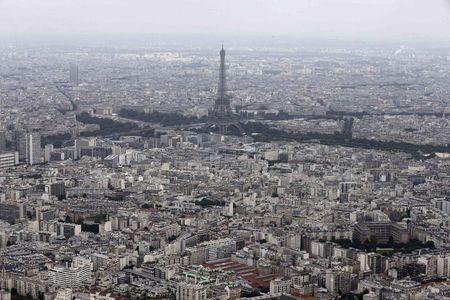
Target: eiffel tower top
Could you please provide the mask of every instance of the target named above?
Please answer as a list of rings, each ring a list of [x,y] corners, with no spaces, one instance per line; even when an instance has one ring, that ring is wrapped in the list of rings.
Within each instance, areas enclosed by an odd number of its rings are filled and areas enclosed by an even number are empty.
[[[227,94],[226,77],[225,55],[226,53],[222,44],[222,48],[220,51],[220,63],[219,78],[219,82],[217,94],[216,106],[221,105],[230,106],[230,103],[229,98]],[[231,110],[231,108],[227,108],[227,110]]]

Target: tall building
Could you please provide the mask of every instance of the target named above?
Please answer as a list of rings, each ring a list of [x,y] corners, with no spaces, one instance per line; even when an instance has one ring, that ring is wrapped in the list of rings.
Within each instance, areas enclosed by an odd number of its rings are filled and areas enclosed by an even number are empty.
[[[7,140],[6,135],[6,131],[2,130],[0,130],[0,153],[4,151],[6,151]]]
[[[55,287],[62,288],[78,288],[82,286],[91,279],[91,266],[90,261],[84,258],[80,257],[74,257],[73,261],[71,266],[55,266],[49,270],[49,280]]]
[[[0,220],[6,221],[7,222],[13,224],[18,220],[23,219],[26,215],[26,206],[22,203],[14,203],[2,202],[4,203],[0,203]]]
[[[292,284],[292,280],[291,279],[287,279],[277,278],[270,281],[270,294],[289,294],[291,289]]]
[[[19,156],[19,161],[21,162],[25,162],[26,160],[26,141],[25,143],[26,137],[26,131],[22,130],[15,130],[13,134],[13,137],[14,149],[18,152]]]
[[[227,92],[226,79],[226,74],[225,57],[226,53],[222,45],[222,48],[220,54],[219,85],[218,84],[217,96],[213,108],[209,110],[208,115],[208,122],[205,129],[208,129],[214,127],[218,127],[220,134],[226,134],[229,128],[233,127],[242,133],[242,129],[239,123],[239,116],[233,113],[231,105],[230,97]]]
[[[51,144],[47,144],[46,146],[45,144],[44,151],[44,162],[50,162],[51,160],[51,154],[54,150],[54,146]]]
[[[15,133],[15,148],[19,154],[19,161],[24,162],[30,165],[33,165],[41,162],[41,137],[39,133],[33,132],[32,133],[24,131],[19,131]]]
[[[53,196],[55,196],[60,200],[65,199],[66,195],[65,189],[65,185],[64,181],[58,181],[56,182],[50,183],[45,186],[45,191],[49,194]]]
[[[388,243],[390,239],[398,243],[406,243],[409,241],[410,237],[407,229],[398,223],[392,222],[367,222],[361,223],[362,222],[355,224],[353,231],[353,238],[358,239],[362,243],[368,240],[372,237],[375,237],[378,243]]]
[[[36,133],[30,133],[26,134],[26,160],[27,164],[32,165],[36,164],[41,162],[41,139],[40,134]]]
[[[236,252],[236,241],[233,239],[227,238],[223,238],[225,239],[221,239],[205,242],[201,245],[206,247],[208,251],[208,261],[212,261],[229,257]]]
[[[18,152],[7,152],[1,153],[0,151],[0,169],[10,168],[13,167],[18,164],[19,160],[19,157]]]
[[[430,276],[434,276],[437,275],[438,270],[438,266],[437,264],[439,260],[439,262],[443,262],[440,258],[438,261],[438,257],[434,255],[427,254],[418,258],[417,262],[421,264],[425,265],[425,270],[426,274]],[[441,268],[440,266],[439,270],[439,272]]]
[[[70,82],[74,84],[74,85],[78,85],[79,83],[79,72],[78,65],[71,65],[70,68]]]
[[[438,255],[436,264],[437,266],[437,275],[440,276],[450,277],[450,256],[443,254],[445,255]]]
[[[58,236],[63,236],[68,239],[69,238],[74,236],[78,236],[81,232],[81,224],[65,223],[60,222],[56,224],[56,232]]]

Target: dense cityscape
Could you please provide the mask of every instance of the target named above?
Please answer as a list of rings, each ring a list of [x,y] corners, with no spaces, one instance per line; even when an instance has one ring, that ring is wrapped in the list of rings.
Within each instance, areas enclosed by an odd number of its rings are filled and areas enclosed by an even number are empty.
[[[168,299],[185,300],[222,299],[336,299],[393,300],[450,299],[450,55],[445,48],[392,45],[316,45],[299,41],[260,43],[237,40],[222,44],[145,43],[140,45],[50,46],[14,42],[0,44],[0,300],[23,299],[56,300]]]

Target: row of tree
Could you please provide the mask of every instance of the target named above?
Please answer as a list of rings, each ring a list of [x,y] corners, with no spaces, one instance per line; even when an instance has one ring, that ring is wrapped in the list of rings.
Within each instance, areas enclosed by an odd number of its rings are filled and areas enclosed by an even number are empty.
[[[425,159],[433,157],[435,152],[449,152],[450,148],[447,146],[441,146],[425,144],[414,144],[405,142],[383,141],[367,139],[355,139],[350,137],[346,134],[336,132],[333,134],[326,134],[310,132],[306,133],[292,133],[270,127],[269,125],[258,122],[249,122],[243,125],[245,131],[256,134],[254,136],[257,141],[267,142],[276,140],[295,141],[316,141],[326,145],[336,145],[350,147],[388,151],[393,151],[409,153],[416,159]]]
[[[86,124],[94,124],[99,125],[100,129],[94,132],[88,132],[81,135],[88,136],[94,136],[109,135],[116,134],[124,132],[128,132],[139,129],[138,125],[131,123],[125,123],[116,121],[106,118],[100,118],[92,116],[88,113],[84,112],[76,116],[77,121]]]
[[[122,117],[137,120],[150,123],[157,123],[163,126],[173,126],[203,123],[207,121],[207,117],[205,116],[200,117],[194,116],[186,116],[182,114],[174,112],[164,112],[155,111],[147,113],[146,112],[128,109],[123,109],[118,113]]]
[[[392,249],[391,253],[410,253],[416,250],[428,248],[429,249],[435,249],[434,242],[430,241],[424,243],[419,240],[415,239],[411,239],[408,243],[396,243],[391,236],[387,243],[382,243],[378,242],[375,236],[371,236],[370,238],[366,240],[362,243],[357,239],[350,240],[348,239],[342,239],[334,240],[332,241],[347,249],[350,248],[354,248],[366,251],[377,251],[377,249]]]

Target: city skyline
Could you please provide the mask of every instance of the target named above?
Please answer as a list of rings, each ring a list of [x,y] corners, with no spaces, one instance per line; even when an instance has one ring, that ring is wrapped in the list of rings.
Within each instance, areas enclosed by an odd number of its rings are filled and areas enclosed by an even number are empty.
[[[147,0],[0,0],[0,300],[441,300],[450,298],[450,36],[449,1],[387,0],[223,0]]]

